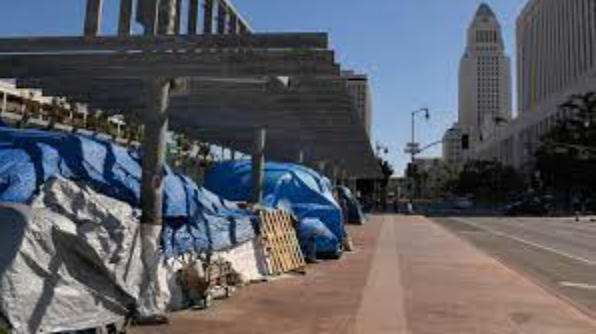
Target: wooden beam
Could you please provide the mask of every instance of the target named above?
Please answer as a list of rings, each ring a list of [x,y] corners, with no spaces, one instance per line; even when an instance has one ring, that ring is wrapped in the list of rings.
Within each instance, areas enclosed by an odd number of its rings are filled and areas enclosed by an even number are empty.
[[[85,21],[84,32],[85,36],[95,36],[99,35],[100,30],[101,26],[102,8],[103,0],[87,0],[86,12]]]
[[[120,36],[129,36],[131,33],[132,20],[133,0],[121,0],[120,7],[118,34]]]

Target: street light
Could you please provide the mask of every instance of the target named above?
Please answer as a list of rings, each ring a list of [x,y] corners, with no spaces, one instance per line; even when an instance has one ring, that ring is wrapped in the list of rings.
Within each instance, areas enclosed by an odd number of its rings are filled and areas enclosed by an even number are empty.
[[[411,113],[411,136],[412,134],[411,142],[407,145],[406,152],[411,155],[411,162],[412,166],[414,166],[416,154],[420,153],[420,148],[418,143],[416,142],[415,131],[415,124],[416,116],[423,113],[426,120],[430,120],[430,112],[428,108],[421,108],[423,109],[416,110]],[[411,182],[411,200],[413,200],[416,187],[415,182],[415,177],[416,176],[412,175]]]
[[[412,136],[411,141],[406,149],[406,153],[410,153],[412,164],[415,160],[415,156],[419,153],[419,146],[416,142],[415,131],[415,124],[416,116],[423,113],[426,120],[430,120],[430,112],[428,108],[421,108],[423,109],[416,110],[411,113],[411,134]]]

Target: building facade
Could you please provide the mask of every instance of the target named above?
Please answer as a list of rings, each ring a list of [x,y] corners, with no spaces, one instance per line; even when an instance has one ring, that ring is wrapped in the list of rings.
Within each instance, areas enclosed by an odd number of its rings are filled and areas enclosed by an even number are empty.
[[[348,90],[354,101],[357,113],[362,121],[369,136],[371,136],[373,107],[372,100],[372,93],[369,84],[368,76],[362,74],[358,74],[353,71],[343,71],[342,75],[347,81]]]
[[[449,165],[454,167],[458,167],[462,166],[465,160],[465,151],[463,145],[463,138],[464,134],[459,125],[460,124],[455,123],[451,129],[447,130],[443,138],[443,160]]]
[[[533,168],[534,154],[540,143],[540,138],[545,134],[560,120],[569,116],[568,111],[560,109],[560,105],[566,102],[572,95],[596,91],[596,0],[530,0],[517,20],[517,45],[518,101],[519,115],[513,122],[501,130],[496,139],[483,143],[475,149],[474,155],[480,159],[497,159],[502,162],[513,166],[520,170],[529,172]]]
[[[459,84],[459,109],[458,122],[461,130],[470,137],[470,146],[475,147],[483,142],[491,139],[502,125],[510,121],[512,117],[511,66],[510,58],[506,55],[500,24],[492,9],[486,4],[481,4],[467,32],[467,46],[460,63]]]

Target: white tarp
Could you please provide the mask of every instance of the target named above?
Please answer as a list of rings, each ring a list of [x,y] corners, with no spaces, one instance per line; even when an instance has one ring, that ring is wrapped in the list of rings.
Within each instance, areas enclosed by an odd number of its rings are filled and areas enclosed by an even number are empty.
[[[55,179],[45,185],[42,193],[30,207],[0,205],[0,311],[10,323],[16,333],[43,333],[99,327],[122,319],[128,312],[128,307],[137,301],[140,275],[140,248],[138,233],[137,213],[127,205],[96,193],[87,188],[65,180]]]
[[[182,306],[181,290],[176,281],[176,271],[181,268],[181,262],[176,259],[165,261],[157,249],[159,237],[154,230],[151,234],[156,249],[150,250],[156,271],[150,289],[156,294],[139,296],[142,278],[140,212],[127,204],[99,194],[88,187],[60,178],[56,178],[46,182],[40,194],[30,206],[0,205],[0,316],[6,318],[16,333],[45,333],[93,328],[119,321],[134,307],[143,315],[160,314],[164,309],[175,310]],[[245,281],[261,280],[264,272],[264,255],[256,239],[215,255],[226,259]]]

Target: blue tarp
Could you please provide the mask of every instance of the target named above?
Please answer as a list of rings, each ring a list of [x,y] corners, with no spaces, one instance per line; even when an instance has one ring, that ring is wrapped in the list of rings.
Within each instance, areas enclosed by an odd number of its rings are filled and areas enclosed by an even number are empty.
[[[347,235],[343,221],[341,209],[333,196],[331,184],[328,180],[312,170],[302,166],[294,164],[267,162],[264,167],[265,172],[263,205],[274,208],[286,208],[300,220],[297,229],[301,245],[305,249],[315,238],[317,253],[339,254],[341,250],[341,244]],[[252,165],[250,161],[229,161],[216,165],[207,172],[206,176],[205,187],[224,198],[234,201],[247,201],[251,200],[252,184]]]
[[[48,179],[54,176],[60,176],[78,182],[83,182],[103,194],[123,201],[135,207],[139,207],[141,170],[139,154],[126,148],[98,139],[79,135],[32,130],[13,129],[0,127],[0,201],[14,203],[29,203]],[[164,229],[162,235],[163,248],[166,254],[174,255],[197,251],[222,250],[252,239],[255,235],[257,219],[251,212],[239,208],[235,204],[220,198],[207,190],[200,188],[189,178],[174,172],[167,166],[165,170],[164,208]]]
[[[346,205],[346,210],[347,222],[351,224],[357,224],[361,225],[366,222],[366,218],[364,214],[361,206],[357,199],[354,196],[350,189],[344,186],[338,186],[337,189],[339,195],[341,199]]]

